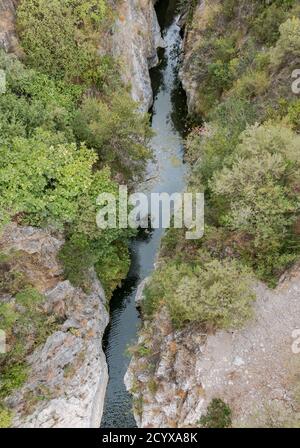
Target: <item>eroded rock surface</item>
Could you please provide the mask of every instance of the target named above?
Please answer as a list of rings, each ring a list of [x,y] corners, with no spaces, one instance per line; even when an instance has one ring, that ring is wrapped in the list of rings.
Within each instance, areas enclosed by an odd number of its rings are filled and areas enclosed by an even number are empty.
[[[153,98],[149,69],[155,66],[158,62],[157,49],[164,46],[154,6],[156,0],[128,0],[122,2],[118,8],[118,16],[113,33],[113,40],[112,51],[115,56],[121,60],[122,66],[122,74],[123,78],[132,88],[132,95],[133,99],[141,104],[141,111],[147,111],[152,106]]]
[[[208,405],[213,398],[222,398],[233,409],[233,427],[267,427],[300,426],[300,405],[299,382],[300,354],[294,353],[292,348],[294,343],[293,332],[300,327],[300,270],[297,266],[275,290],[271,290],[262,284],[256,285],[257,301],[255,305],[255,317],[243,330],[228,332],[222,331],[206,336],[198,326],[191,326],[182,331],[174,331],[165,309],[156,316],[152,323],[146,322],[139,341],[148,356],[134,356],[126,376],[126,386],[132,391],[135,398],[135,417],[139,427],[196,427],[200,418],[206,411]]]
[[[16,35],[15,26],[15,16],[16,8],[19,0],[0,0],[0,48],[2,48],[8,52],[16,52],[17,54],[18,48],[18,40]]]
[[[57,255],[63,241],[60,235],[54,235],[49,231],[28,227],[9,225],[1,236],[0,245],[1,252],[17,251],[21,261],[19,267],[37,290],[46,295],[45,308],[48,313],[59,316],[61,323],[57,331],[50,336],[44,345],[37,348],[27,359],[30,369],[27,381],[21,389],[8,399],[7,403],[14,413],[13,427],[53,428],[64,427],[100,427],[108,375],[107,366],[102,347],[102,338],[109,319],[105,304],[105,295],[103,289],[94,272],[91,272],[91,285],[90,292],[86,293],[82,289],[73,287],[69,282],[62,279],[62,269],[57,259]]]

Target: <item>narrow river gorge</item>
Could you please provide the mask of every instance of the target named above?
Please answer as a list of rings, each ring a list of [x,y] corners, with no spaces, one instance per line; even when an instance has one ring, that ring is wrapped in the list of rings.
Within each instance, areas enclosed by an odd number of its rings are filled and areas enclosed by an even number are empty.
[[[178,77],[178,72],[182,42],[177,13],[177,0],[160,1],[156,8],[166,48],[159,53],[160,61],[159,65],[151,71],[152,84],[154,95],[154,101],[152,113],[152,127],[155,134],[151,144],[157,161],[149,166],[147,177],[155,179],[147,189],[146,193],[179,192],[184,189],[186,168],[183,159],[183,140],[185,129],[186,107],[186,98]],[[132,411],[132,401],[130,395],[126,390],[124,378],[130,359],[126,353],[128,346],[136,341],[139,327],[141,323],[139,314],[135,305],[135,298],[138,286],[153,271],[156,258],[158,253],[163,230],[158,229],[148,234],[142,234],[133,241],[131,247],[132,264],[127,278],[120,289],[115,292],[110,305],[110,324],[105,334],[103,344],[109,368],[109,381],[106,396],[104,412],[101,426],[105,428],[122,427],[127,428],[136,426]]]

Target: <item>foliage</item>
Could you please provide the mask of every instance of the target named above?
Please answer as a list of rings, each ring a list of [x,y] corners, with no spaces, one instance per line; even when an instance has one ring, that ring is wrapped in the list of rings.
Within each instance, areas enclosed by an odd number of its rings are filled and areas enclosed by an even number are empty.
[[[11,426],[12,416],[11,412],[6,408],[4,407],[0,407],[0,428],[8,428]]]
[[[0,304],[0,327],[5,330],[7,340],[10,350],[4,354],[0,354],[0,370],[1,374],[0,387],[0,410],[1,408],[1,401],[9,395],[16,389],[20,388],[26,380],[28,375],[28,366],[26,360],[27,356],[38,346],[44,343],[50,334],[51,334],[58,328],[58,321],[55,315],[49,316],[43,308],[44,296],[33,288],[28,286],[16,294],[15,299],[9,302]],[[8,415],[4,413],[3,418]]]
[[[293,225],[299,213],[298,192],[300,177],[300,167],[298,157],[300,137],[295,135],[291,130],[282,126],[266,125],[249,129],[243,134],[242,141],[236,150],[235,160],[231,168],[224,167],[220,172],[215,173],[212,183],[212,189],[215,195],[223,197],[228,201],[228,209],[220,218],[223,223],[231,229],[244,233],[249,236],[247,246],[243,248],[243,256],[257,269],[260,276],[265,279],[269,279],[282,271],[286,264],[294,260],[299,250],[296,235],[293,236]],[[290,247],[293,241],[295,247]]]
[[[106,256],[98,259],[95,265],[96,271],[100,279],[106,293],[106,297],[110,299],[114,291],[117,287],[121,286],[121,283],[126,277],[130,267],[130,258],[128,246],[127,244],[121,241],[116,241],[115,243],[108,246]]]
[[[6,72],[6,93],[0,96],[0,117],[1,143],[5,142],[9,142],[15,137],[31,137],[38,128],[63,134],[66,140],[74,140],[73,131],[71,126],[74,113],[82,92],[81,87],[69,85],[61,81],[55,81],[48,76],[27,68],[13,55],[8,55],[1,51],[0,54],[0,68]]]
[[[23,385],[27,378],[28,374],[28,370],[26,364],[16,364],[8,368],[4,368],[1,373],[0,386],[0,400],[10,395],[14,390],[19,388]]]
[[[31,139],[15,138],[10,146],[0,148],[1,160],[0,164],[1,182],[0,188],[1,196],[0,204],[3,215],[11,217],[18,213],[25,213],[25,221],[33,225],[50,224],[61,227],[66,223],[70,224],[87,220],[90,216],[81,216],[81,204],[86,204],[85,214],[95,212],[92,218],[95,222],[96,208],[96,198],[107,185],[102,181],[109,176],[109,171],[105,170],[101,173],[93,173],[93,167],[97,160],[96,154],[82,145],[78,148],[73,144],[59,144],[55,142],[56,136],[49,133],[40,132]]]
[[[259,43],[263,44],[267,44],[269,46],[275,44],[279,37],[279,28],[281,24],[286,18],[286,8],[283,6],[278,6],[275,2],[263,10],[261,14],[254,20],[253,27],[253,31]]]
[[[211,402],[208,406],[206,414],[202,416],[199,423],[201,427],[206,428],[227,428],[231,427],[232,419],[232,413],[230,408],[223,400],[215,398]]]
[[[280,66],[287,61],[287,59],[291,60],[292,58],[296,58],[300,56],[300,18],[296,17],[292,17],[282,24],[279,29],[280,33],[280,37],[277,42],[274,48],[271,52],[271,61],[272,65],[276,67]]]
[[[77,113],[74,122],[74,130],[79,141],[84,141],[90,148],[94,148],[98,152],[101,165],[108,163],[117,173],[122,173],[126,180],[132,179],[136,176],[141,176],[144,170],[147,160],[151,156],[147,146],[151,135],[149,124],[149,118],[147,114],[141,114],[137,109],[137,105],[126,92],[117,91],[111,94],[108,101],[105,102],[97,98],[86,98],[81,108]]]
[[[198,265],[194,267],[184,264],[177,266],[170,263],[155,272],[150,283],[146,289],[146,297],[143,306],[143,310],[148,316],[152,314],[162,305],[166,305],[168,309],[173,322],[176,327],[181,327],[188,323],[195,322],[220,328],[233,328],[240,327],[251,315],[251,304],[254,299],[254,295],[251,291],[251,277],[246,269],[236,262],[211,260],[202,266]]]
[[[287,114],[286,119],[288,124],[289,123],[293,128],[293,129],[299,133],[300,131],[300,100],[297,100],[289,105]]]
[[[233,88],[236,94],[239,98],[252,99],[258,96],[262,95],[266,92],[269,85],[269,81],[267,73],[264,71],[252,71],[239,78]]]
[[[125,230],[123,231],[106,231],[104,235],[93,239],[83,234],[76,233],[72,234],[63,247],[60,252],[59,257],[64,266],[64,274],[75,286],[79,286],[88,292],[91,282],[91,268],[94,266],[105,290],[107,299],[109,299],[116,288],[126,276],[129,268],[130,261],[128,248],[126,242],[131,235],[130,231]]]
[[[129,267],[129,257],[128,248],[126,244],[120,242],[119,239],[105,240],[104,241],[100,238],[93,240],[84,235],[75,233],[71,237],[62,248],[59,256],[64,266],[64,271],[65,275],[75,286],[79,286],[88,292],[91,282],[91,268],[94,266],[105,290],[107,299],[109,300],[115,288],[120,285],[121,281],[126,277]],[[126,242],[126,236],[124,231],[124,239]]]
[[[30,65],[51,76],[71,82],[83,82],[89,85],[94,83],[99,88],[103,87],[103,83],[111,82],[114,69],[113,62],[109,56],[99,56],[98,44],[101,33],[108,25],[110,12],[106,0],[22,0],[18,8],[17,17],[17,24],[21,42],[26,53],[26,60]]]

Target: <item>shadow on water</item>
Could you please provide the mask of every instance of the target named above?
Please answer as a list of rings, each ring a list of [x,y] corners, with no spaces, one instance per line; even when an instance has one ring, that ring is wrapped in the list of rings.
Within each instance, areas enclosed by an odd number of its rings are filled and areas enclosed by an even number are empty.
[[[179,192],[184,189],[186,169],[183,160],[183,138],[185,130],[186,106],[186,98],[178,78],[178,68],[181,44],[180,29],[177,24],[176,9],[178,0],[163,0],[158,3],[156,7],[159,20],[167,47],[159,52],[160,63],[157,67],[151,70],[151,76],[154,95],[154,103],[152,111],[152,124],[155,134],[151,143],[156,159],[157,179],[151,188],[151,192]],[[159,229],[149,233],[140,233],[131,244],[131,267],[127,278],[122,285],[114,294],[110,304],[110,324],[105,333],[103,344],[109,368],[109,382],[107,390],[102,424],[102,428],[131,428],[136,426],[132,411],[132,400],[124,385],[124,377],[130,360],[126,353],[127,346],[136,341],[137,334],[140,323],[140,318],[135,306],[135,297],[138,285],[144,278],[150,275],[154,268],[154,263],[158,252],[163,230]]]

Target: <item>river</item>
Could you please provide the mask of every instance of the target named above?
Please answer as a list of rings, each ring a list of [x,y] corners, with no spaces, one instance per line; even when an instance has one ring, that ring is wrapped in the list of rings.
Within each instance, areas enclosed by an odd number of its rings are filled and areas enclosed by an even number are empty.
[[[149,174],[155,172],[156,177],[151,186],[151,192],[165,192],[170,193],[183,191],[185,184],[185,174],[186,170],[183,160],[183,140],[185,129],[186,105],[186,98],[178,78],[178,68],[182,41],[181,37],[180,28],[177,24],[177,0],[161,0],[156,7],[158,17],[166,45],[165,49],[160,51],[160,62],[159,66],[151,70],[151,76],[154,95],[154,103],[152,113],[152,127],[155,133],[151,143],[157,163],[149,165]],[[136,426],[132,411],[132,400],[124,385],[124,378],[130,359],[126,353],[127,347],[136,341],[139,327],[141,323],[139,314],[135,306],[135,296],[139,283],[153,271],[156,258],[159,248],[163,230],[159,229],[147,234],[143,233],[132,242],[131,249],[132,264],[127,278],[121,287],[115,292],[110,304],[111,320],[104,337],[103,345],[109,368],[109,379],[101,428],[132,428]]]

